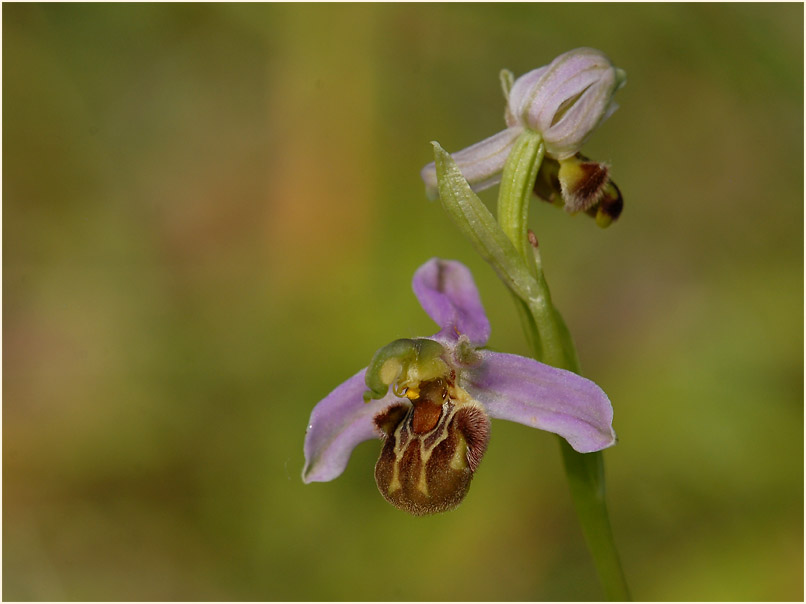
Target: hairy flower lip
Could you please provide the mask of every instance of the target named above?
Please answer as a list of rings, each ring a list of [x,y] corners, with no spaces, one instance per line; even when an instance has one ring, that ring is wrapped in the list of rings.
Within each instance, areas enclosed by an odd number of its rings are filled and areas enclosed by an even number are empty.
[[[530,71],[515,80],[508,92],[505,116],[507,129],[453,154],[454,160],[473,190],[478,192],[499,183],[505,161],[517,137],[525,127],[542,134],[548,157],[560,160],[571,157],[577,153],[592,132],[615,112],[618,106],[613,99],[614,94],[627,82],[624,71],[613,66],[605,54],[595,49],[582,47],[567,52],[555,58],[550,64]],[[438,198],[435,164],[430,162],[421,172],[429,199]]]
[[[491,329],[469,270],[459,262],[432,258],[416,271],[413,282],[414,291],[424,309],[439,326],[441,330],[431,338],[447,348],[446,360],[456,375],[457,384],[482,406],[489,417],[508,420],[559,434],[579,452],[597,451],[615,444],[615,435],[612,428],[612,407],[605,393],[594,383],[573,373],[548,366],[528,358],[481,349],[487,342]],[[395,404],[408,401],[397,396],[391,390],[382,398],[364,404],[366,370],[361,370],[330,393],[313,408],[305,438],[303,480],[307,483],[333,480],[344,471],[353,449],[361,442],[379,437],[373,418]]]

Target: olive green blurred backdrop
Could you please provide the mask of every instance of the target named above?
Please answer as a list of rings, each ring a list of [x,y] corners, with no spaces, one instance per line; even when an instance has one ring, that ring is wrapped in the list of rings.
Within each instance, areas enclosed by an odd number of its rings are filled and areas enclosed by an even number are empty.
[[[531,212],[553,293],[575,336],[585,372],[611,395],[620,443],[605,454],[613,526],[635,598],[653,600],[803,600],[803,8],[801,4],[631,5],[8,5],[3,5],[3,597],[7,599],[465,600],[598,599],[601,593],[573,512],[554,435],[495,421],[490,446],[466,502],[453,513],[415,520],[387,505],[376,491],[372,472],[379,445],[358,446],[344,475],[330,484],[301,484],[303,434],[312,406],[390,340],[436,331],[409,289],[412,272],[430,256],[460,259],[473,269],[493,326],[493,348],[527,353],[510,297],[441,210],[425,199],[418,170],[431,159],[430,140],[456,151],[504,127],[498,69],[523,73],[578,45],[599,47],[629,74],[618,111],[590,140],[585,154],[609,162],[627,203],[622,219],[608,230],[538,202]]]

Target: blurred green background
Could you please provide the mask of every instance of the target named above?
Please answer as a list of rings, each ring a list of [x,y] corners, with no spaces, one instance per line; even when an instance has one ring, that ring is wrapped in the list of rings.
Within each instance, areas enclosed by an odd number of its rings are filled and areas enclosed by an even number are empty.
[[[583,600],[603,597],[572,509],[555,436],[496,421],[490,447],[466,502],[455,512],[416,520],[386,504],[375,488],[372,469],[380,447],[372,441],[357,448],[344,475],[330,484],[301,484],[303,434],[312,406],[394,338],[432,334],[436,330],[409,290],[413,271],[431,256],[460,259],[472,268],[493,325],[493,348],[528,353],[510,297],[439,207],[425,200],[418,170],[431,159],[430,140],[456,151],[503,128],[499,68],[523,73],[578,45],[600,47],[629,75],[617,113],[591,138],[585,154],[609,162],[627,203],[624,215],[610,230],[537,202],[531,212],[554,297],[575,336],[585,372],[611,395],[620,443],[605,454],[612,521],[634,597],[645,600],[803,600],[803,6],[799,4],[233,5],[3,5],[3,597],[7,600],[343,600]]]

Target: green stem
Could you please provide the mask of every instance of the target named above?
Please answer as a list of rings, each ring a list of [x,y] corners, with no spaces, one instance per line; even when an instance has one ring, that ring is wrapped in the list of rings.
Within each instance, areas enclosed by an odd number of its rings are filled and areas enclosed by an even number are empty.
[[[560,438],[561,450],[574,504],[588,547],[592,554],[597,572],[603,585],[607,599],[611,601],[627,601],[631,599],[610,524],[605,498],[605,479],[602,451],[584,454],[575,451],[564,439]]]
[[[544,147],[541,136],[527,129],[517,139],[504,167],[500,186],[497,213],[498,221],[502,229],[526,262],[535,277],[538,277],[538,270],[527,235],[527,225],[530,196],[544,155]]]
[[[528,341],[532,347],[535,358],[550,365],[580,373],[578,358],[570,333],[561,316],[552,303],[535,239],[530,242],[527,230],[528,206],[535,181],[544,153],[541,135],[527,130],[517,140],[504,168],[498,202],[498,219],[502,228],[520,254],[539,284],[537,294],[525,300],[516,296],[516,303]],[[608,599],[615,601],[629,600],[630,596],[615,544],[606,507],[603,456],[601,452],[582,454],[574,450],[564,439],[560,438],[562,455],[576,511],[597,571]]]

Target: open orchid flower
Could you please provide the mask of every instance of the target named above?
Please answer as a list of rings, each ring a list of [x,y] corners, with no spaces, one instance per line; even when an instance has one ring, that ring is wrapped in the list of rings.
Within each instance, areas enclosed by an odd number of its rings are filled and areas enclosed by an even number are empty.
[[[513,82],[511,73],[503,72],[502,79],[507,97],[505,118],[508,128],[451,156],[474,191],[480,191],[500,182],[504,165],[516,140],[524,130],[529,129],[540,134],[543,140],[547,159],[561,164],[577,155],[588,136],[618,108],[612,96],[627,81],[624,72],[614,66],[602,52],[591,48],[578,48],[558,56],[550,64],[528,72]],[[579,192],[591,188],[591,180],[574,168],[561,173],[562,195],[570,212],[586,211],[599,202],[605,185],[609,180],[606,165],[598,164],[594,182],[600,177],[604,180],[591,195],[581,197]],[[421,173],[429,198],[436,199],[439,193],[434,162],[424,167]]]
[[[353,449],[363,441],[379,437],[385,442],[374,473],[381,494],[395,506],[418,516],[454,509],[463,499],[486,448],[490,432],[490,418],[505,419],[552,432],[564,437],[575,450],[583,453],[597,451],[615,444],[612,407],[605,393],[594,383],[575,374],[515,355],[484,350],[491,329],[469,270],[459,262],[433,258],[418,269],[413,277],[413,290],[424,310],[442,329],[430,338],[397,340],[377,351],[369,366],[344,382],[315,406],[311,415],[304,443],[305,465],[302,476],[305,483],[333,480],[343,472]]]

